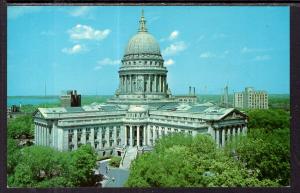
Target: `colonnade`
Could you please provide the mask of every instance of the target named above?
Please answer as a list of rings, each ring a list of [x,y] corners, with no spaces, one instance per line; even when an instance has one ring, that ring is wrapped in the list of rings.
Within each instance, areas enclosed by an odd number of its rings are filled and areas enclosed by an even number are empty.
[[[143,146],[147,145],[146,138],[146,130],[147,130],[146,126],[141,125],[135,126],[130,125],[126,125],[125,128],[125,146],[132,146],[130,147],[137,146]]]
[[[166,75],[160,74],[146,74],[144,75],[140,75],[143,78],[141,79],[142,85],[142,91],[145,92],[165,92],[166,88]],[[124,75],[120,75],[120,79],[121,91],[125,93],[128,93],[135,92],[139,91],[138,88],[139,75]]]
[[[183,130],[158,126],[153,126],[147,125],[149,126],[137,125],[126,125],[125,128],[125,146],[152,146],[154,145],[156,140],[168,134],[181,131],[187,132],[190,130]]]
[[[73,129],[72,133],[69,132],[69,134],[72,140],[71,139],[71,144],[74,144],[73,149],[77,149],[79,143],[84,144],[90,143],[90,145],[96,149],[98,149],[120,145],[121,145],[120,137],[121,133],[121,127],[117,128],[117,126],[107,126],[103,127],[93,127],[89,128],[88,132],[86,128],[82,128],[81,130],[77,129]],[[119,134],[117,134],[118,130],[119,128]],[[96,147],[95,143],[96,144],[98,145]],[[80,139],[79,141],[77,140]],[[119,140],[119,145],[118,143]]]
[[[247,126],[243,125],[238,125],[236,126],[223,127],[217,128],[214,131],[214,138],[218,146],[225,146],[226,142],[233,138],[233,137],[241,135],[246,135],[247,131]]]
[[[35,123],[35,128],[34,132],[35,140],[35,144],[40,145],[46,146],[50,145],[50,138],[49,127],[48,129],[47,125],[42,124],[38,123]]]

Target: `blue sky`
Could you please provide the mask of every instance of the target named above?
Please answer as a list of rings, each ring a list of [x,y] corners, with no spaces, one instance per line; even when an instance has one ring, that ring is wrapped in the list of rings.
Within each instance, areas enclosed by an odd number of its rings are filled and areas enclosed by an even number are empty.
[[[75,89],[82,94],[112,95],[118,86],[118,69],[128,40],[137,32],[141,9],[144,8],[148,31],[157,39],[168,70],[168,82],[173,94],[183,94],[188,92],[188,86],[195,86],[198,94],[220,94],[224,86],[228,84],[230,92],[243,90],[247,86],[252,86],[259,90],[265,90],[271,93],[289,93],[289,7],[218,7],[192,6],[188,7],[180,6],[172,7],[146,6],[142,7],[134,6],[127,7],[123,6],[78,7],[74,6],[30,6],[9,6],[8,11],[8,95],[44,95],[44,85],[47,84],[47,95],[58,95],[62,90]]]

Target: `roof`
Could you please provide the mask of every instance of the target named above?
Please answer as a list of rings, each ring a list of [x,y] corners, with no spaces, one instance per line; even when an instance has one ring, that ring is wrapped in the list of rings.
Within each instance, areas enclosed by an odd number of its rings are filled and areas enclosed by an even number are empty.
[[[38,108],[36,112],[35,111],[35,115],[39,112],[41,113],[44,118],[61,118],[74,117],[93,116],[97,116],[106,114],[111,115],[109,114],[114,115],[122,113],[124,113],[124,108],[121,107],[117,105],[107,104],[100,104],[94,103],[90,105],[85,105],[81,107],[64,107],[44,108]]]

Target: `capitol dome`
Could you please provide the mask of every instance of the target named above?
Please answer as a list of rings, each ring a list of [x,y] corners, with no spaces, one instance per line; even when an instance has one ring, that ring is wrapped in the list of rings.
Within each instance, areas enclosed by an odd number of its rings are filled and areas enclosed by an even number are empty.
[[[125,51],[125,55],[136,54],[159,54],[160,56],[160,49],[159,45],[153,36],[147,32],[139,32],[131,38],[129,42]]]
[[[161,54],[159,45],[155,38],[148,31],[146,27],[146,21],[144,17],[144,13],[142,9],[142,14],[139,22],[139,26],[138,31],[129,41],[126,47],[124,55],[122,59],[122,64],[119,69],[119,81],[120,79],[119,87],[116,91],[116,98],[119,100],[130,101],[157,100],[164,99],[170,96],[170,93],[167,82],[167,70],[164,64],[164,60]],[[130,109],[130,111],[145,111],[139,107],[135,107],[137,108]]]
[[[139,28],[138,33],[131,38],[128,43],[124,55],[144,54],[148,55],[147,54],[161,55],[159,45],[153,36],[149,33],[148,32],[146,26],[146,20],[145,20],[143,12],[142,13],[141,19],[139,22]]]

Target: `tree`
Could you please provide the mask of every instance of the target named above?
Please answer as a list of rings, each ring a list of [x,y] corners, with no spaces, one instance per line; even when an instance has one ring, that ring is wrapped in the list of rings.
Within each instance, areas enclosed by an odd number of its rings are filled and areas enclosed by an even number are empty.
[[[259,180],[256,173],[251,173],[244,167],[242,163],[225,154],[223,150],[216,148],[216,145],[210,136],[200,134],[193,138],[193,137],[186,135],[176,135],[178,134],[165,137],[158,141],[153,152],[144,154],[137,158],[132,164],[130,174],[125,186],[134,187],[207,187],[224,186],[228,187],[245,186],[278,186],[276,182],[269,180]]]
[[[83,145],[77,150],[71,153],[70,174],[70,178],[74,185],[77,186],[94,186],[96,182],[100,180],[99,178],[95,177],[94,170],[96,167],[97,156],[93,148],[89,145]]]
[[[280,184],[285,186],[289,185],[290,173],[290,134],[289,129],[276,129],[271,132],[267,132],[263,129],[252,129],[249,133],[247,137],[244,137],[238,141],[236,150],[239,158],[245,165],[249,169],[253,171],[257,171],[258,179],[269,179],[274,181],[278,181]]]
[[[15,167],[14,172],[9,176],[8,185],[11,187],[63,187],[86,186],[92,186],[102,179],[95,175],[93,170],[96,165],[96,156],[94,150],[89,146],[83,146],[73,152],[60,152],[49,147],[38,146],[24,147],[20,152],[20,155],[18,163]]]
[[[261,128],[265,129],[269,131],[276,129],[285,128],[290,128],[290,116],[289,112],[280,109],[276,109],[262,110],[257,109],[255,110],[249,110],[247,113],[249,117],[249,121],[248,126],[250,128]]]
[[[14,139],[8,138],[7,143],[7,173],[9,174],[13,173],[15,168],[18,163],[20,156],[20,149],[17,144],[17,143]]]
[[[17,117],[14,119],[9,119],[8,124],[8,137],[11,138],[15,139],[19,139],[23,136],[25,136],[27,138],[33,138],[34,132],[34,130],[33,119],[31,115],[22,115],[24,116]]]

